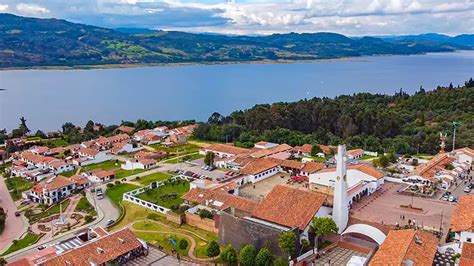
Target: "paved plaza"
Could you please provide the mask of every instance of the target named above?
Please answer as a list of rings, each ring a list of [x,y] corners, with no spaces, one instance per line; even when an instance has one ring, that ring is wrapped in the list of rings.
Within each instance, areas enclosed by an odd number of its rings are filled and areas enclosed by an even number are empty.
[[[186,260],[182,260],[178,261],[177,258],[161,251],[157,248],[153,246],[149,246],[149,254],[146,256],[142,256],[137,258],[130,262],[126,263],[126,266],[138,266],[151,265],[184,266],[188,266],[199,265],[201,264],[194,263]]]
[[[382,189],[368,197],[364,197],[361,202],[354,204],[351,213],[352,217],[371,222],[381,223],[394,225],[397,223],[401,226],[408,224],[408,220],[415,221],[417,226],[422,226],[428,230],[439,230],[441,224],[444,232],[446,232],[450,223],[450,218],[455,207],[455,203],[448,202],[435,199],[425,198],[400,194],[396,191],[403,189],[403,185],[389,182],[386,182]],[[408,205],[412,203],[415,208],[422,208],[422,211],[416,211],[400,207],[400,205]]]
[[[243,196],[257,200],[263,199],[273,188],[275,186],[279,184],[286,184],[290,179],[290,175],[287,173],[279,173],[256,183],[250,184],[245,185],[239,189],[239,195]],[[301,184],[296,183],[292,186],[299,187],[303,187],[304,185],[303,183]]]
[[[326,266],[333,265],[346,265],[349,260],[350,260],[352,256],[357,256],[365,258],[367,258],[367,254],[362,253],[340,247],[333,248],[330,252],[323,255],[318,259],[314,262],[314,265]]]

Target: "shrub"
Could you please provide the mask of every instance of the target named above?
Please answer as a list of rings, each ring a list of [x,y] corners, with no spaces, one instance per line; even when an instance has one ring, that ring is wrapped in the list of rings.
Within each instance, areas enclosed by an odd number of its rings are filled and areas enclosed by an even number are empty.
[[[288,261],[287,261],[283,259],[278,257],[279,258],[276,258],[274,262],[274,266],[287,266],[289,265]]]
[[[114,185],[119,185],[121,182],[118,180],[117,179],[114,183],[116,184]]]
[[[183,250],[187,250],[186,249],[188,246],[188,241],[185,239],[181,239],[179,242],[179,248]]]
[[[135,180],[140,180],[140,178],[141,177],[137,176],[136,175]]]
[[[214,257],[219,255],[220,253],[220,248],[218,243],[214,240],[212,240],[208,245],[206,249],[206,255],[209,257]]]
[[[249,244],[244,246],[243,246],[240,251],[239,256],[240,265],[245,266],[253,266],[255,261],[256,251],[254,246]]]
[[[209,210],[205,209],[202,209],[199,211],[199,215],[201,219],[202,219],[206,218],[213,219],[213,215]]]
[[[262,248],[258,253],[255,258],[255,265],[260,266],[268,266],[272,265],[273,260],[273,256],[267,248]]]
[[[84,217],[85,223],[89,223],[93,221],[94,221],[94,220],[93,216],[89,215],[87,215]]]
[[[108,188],[112,188],[114,185],[115,184],[109,183],[105,186]]]

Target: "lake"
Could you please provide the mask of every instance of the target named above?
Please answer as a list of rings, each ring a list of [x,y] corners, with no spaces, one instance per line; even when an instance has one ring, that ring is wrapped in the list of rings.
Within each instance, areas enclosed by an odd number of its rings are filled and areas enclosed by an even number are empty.
[[[422,86],[429,91],[439,85],[448,85],[451,81],[455,86],[474,76],[474,50],[449,53],[436,53],[424,55],[363,57],[342,61],[283,64],[252,64],[206,65],[83,70],[16,70],[0,71],[0,103],[0,128],[12,129],[19,125],[19,117],[24,116],[31,130],[41,129],[47,131],[59,129],[63,123],[69,121],[82,126],[90,119],[107,124],[120,123],[121,120],[135,120],[139,118],[150,120],[179,120],[188,119],[205,120],[215,111],[228,115],[233,110],[248,108],[258,103],[269,103],[281,101],[294,101],[300,99],[325,96],[331,97],[358,92],[367,92],[392,94],[402,88],[411,94]]]

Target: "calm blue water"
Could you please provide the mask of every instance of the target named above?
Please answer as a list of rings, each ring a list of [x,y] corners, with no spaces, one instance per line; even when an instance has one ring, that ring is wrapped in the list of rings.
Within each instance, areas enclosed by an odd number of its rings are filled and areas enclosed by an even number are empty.
[[[205,120],[214,110],[226,115],[237,109],[244,109],[259,103],[268,103],[280,101],[291,101],[318,96],[327,96],[332,97],[342,94],[351,94],[355,92],[393,93],[401,88],[409,92],[415,92],[421,85],[426,89],[433,89],[438,85],[461,84],[470,77],[474,77],[474,50],[462,52],[407,56],[369,57],[357,58],[353,61],[282,64],[255,64],[165,67],[153,67],[100,70],[26,70],[0,71],[0,88],[6,91],[0,91],[0,128],[12,129],[18,125],[20,116],[25,116],[30,129],[54,130],[59,128],[65,122],[69,121],[82,126],[90,119],[107,124],[118,123],[122,120],[134,120],[141,118],[152,120],[171,120],[190,119]]]

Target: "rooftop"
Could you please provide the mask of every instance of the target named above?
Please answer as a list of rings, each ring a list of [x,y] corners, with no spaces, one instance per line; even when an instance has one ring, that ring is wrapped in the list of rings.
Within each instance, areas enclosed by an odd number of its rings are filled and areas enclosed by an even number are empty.
[[[454,210],[453,214],[451,218],[451,229],[453,232],[466,231],[474,231],[474,194],[469,195],[464,195],[459,198],[459,201]]]
[[[228,154],[238,155],[239,154],[249,153],[250,151],[249,149],[241,148],[226,144],[213,144],[204,149],[208,150],[225,153]]]
[[[240,171],[242,174],[250,175],[254,175],[265,171],[278,166],[277,164],[270,159],[263,158],[259,159],[250,160]]]
[[[226,192],[219,189],[210,189],[194,188],[182,196],[182,199],[192,202],[195,202],[201,205],[206,205],[207,202],[209,206],[214,202],[220,202],[224,204],[217,205],[213,205],[217,209],[221,210],[230,207],[234,207],[245,211],[250,212],[256,207],[258,203],[249,199],[243,197],[232,195]]]

